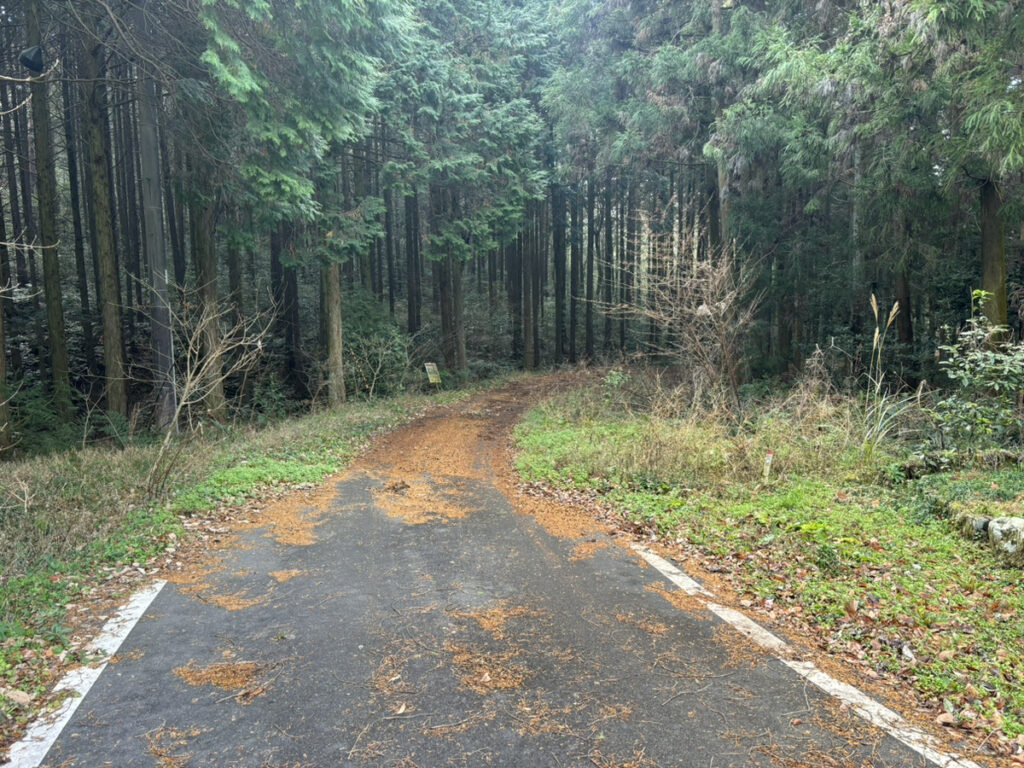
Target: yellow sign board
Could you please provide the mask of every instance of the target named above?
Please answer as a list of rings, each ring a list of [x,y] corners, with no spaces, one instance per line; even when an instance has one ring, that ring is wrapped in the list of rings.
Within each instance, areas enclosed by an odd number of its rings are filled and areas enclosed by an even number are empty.
[[[431,362],[425,363],[425,368],[430,384],[441,385],[441,377],[437,365]]]

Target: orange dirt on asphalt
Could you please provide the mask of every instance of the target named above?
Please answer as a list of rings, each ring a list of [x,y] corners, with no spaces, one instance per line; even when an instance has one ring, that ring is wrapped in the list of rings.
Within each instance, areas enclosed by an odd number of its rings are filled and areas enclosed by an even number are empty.
[[[511,432],[526,410],[557,389],[571,384],[575,377],[563,374],[523,380],[447,408],[437,415],[419,420],[378,440],[372,449],[346,472],[345,477],[362,472],[381,484],[373,492],[374,503],[388,514],[410,524],[419,524],[434,520],[463,518],[476,511],[460,497],[460,484],[467,480],[494,482],[519,512],[532,515],[549,533],[561,538],[581,539],[607,529],[587,511],[540,494],[535,496],[523,491],[512,461]],[[607,543],[581,542],[574,559],[585,559]]]

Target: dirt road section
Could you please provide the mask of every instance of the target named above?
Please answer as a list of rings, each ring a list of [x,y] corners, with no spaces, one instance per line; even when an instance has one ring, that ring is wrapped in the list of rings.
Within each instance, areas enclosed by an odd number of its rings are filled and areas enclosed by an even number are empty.
[[[559,383],[557,379],[530,379],[444,409],[386,437],[328,488],[237,527],[230,545],[212,554],[192,578],[170,586],[157,598],[48,755],[47,766],[197,768],[201,766],[438,768],[442,766],[558,768],[881,766],[899,768],[928,765],[920,757],[837,706],[777,661],[756,650],[697,605],[665,598],[667,583],[589,515],[519,491],[508,464],[509,429],[533,400]]]

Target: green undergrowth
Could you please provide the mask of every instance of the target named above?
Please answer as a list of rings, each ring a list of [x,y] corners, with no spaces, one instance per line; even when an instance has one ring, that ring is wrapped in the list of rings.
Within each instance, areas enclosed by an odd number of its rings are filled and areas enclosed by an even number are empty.
[[[346,465],[374,434],[400,426],[433,404],[458,401],[476,390],[464,390],[359,402],[262,427],[241,426],[208,429],[201,435],[182,436],[160,460],[158,444],[132,445],[122,449],[94,446],[0,465],[0,688],[19,689],[36,696],[46,690],[46,666],[67,649],[68,631],[64,625],[65,607],[126,566],[141,566],[185,534],[179,515],[199,514],[225,504],[239,503],[275,486],[315,483]],[[31,710],[17,709],[0,695],[0,727],[11,718],[25,718]]]
[[[899,476],[896,449],[874,451],[869,462],[859,448],[857,405],[835,399],[813,406],[806,397],[759,403],[746,420],[705,414],[667,417],[624,404],[604,387],[560,396],[532,410],[517,431],[519,470],[526,480],[595,492],[620,511],[626,523],[683,548],[730,582],[746,604],[784,625],[816,627],[828,649],[858,664],[867,676],[892,675],[907,680],[936,711],[950,711],[964,728],[997,729],[1012,737],[1024,731],[1024,579],[1021,572],[1001,566],[987,548],[960,536],[950,521],[951,514],[964,506],[994,514],[1024,514],[1024,473],[1018,468],[946,472],[908,482]],[[765,479],[765,458],[770,450],[775,456]]]

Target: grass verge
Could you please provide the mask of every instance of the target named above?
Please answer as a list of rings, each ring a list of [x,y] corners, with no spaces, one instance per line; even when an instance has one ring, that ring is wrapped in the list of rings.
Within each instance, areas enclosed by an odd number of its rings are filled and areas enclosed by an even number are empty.
[[[95,446],[2,465],[0,480],[0,745],[7,743],[46,702],[44,695],[67,664],[83,660],[64,621],[69,603],[90,599],[126,570],[147,571],[147,562],[180,543],[186,535],[181,518],[257,497],[267,488],[316,482],[346,466],[377,433],[397,428],[434,405],[458,401],[477,391],[468,389],[350,404],[264,427],[230,427],[182,438],[171,450],[172,461],[158,470],[164,489],[158,494],[147,491],[158,457],[159,445],[134,445],[121,449]]]
[[[948,472],[906,482],[896,470],[897,457],[879,450],[865,460],[857,404],[801,392],[757,406],[746,420],[635,406],[623,392],[611,390],[606,382],[554,398],[530,412],[517,431],[518,469],[526,480],[592,492],[618,510],[624,523],[681,550],[685,560],[702,565],[709,579],[726,580],[745,608],[816,639],[820,646],[853,665],[865,677],[903,680],[935,721],[989,739],[985,748],[1015,750],[1011,740],[1024,739],[1024,584],[1021,572],[1001,566],[988,549],[961,537],[949,520],[950,510],[972,507],[1024,515],[1024,473],[1017,469]]]

